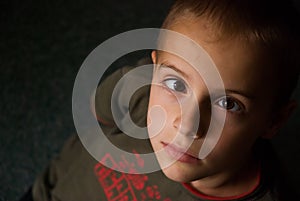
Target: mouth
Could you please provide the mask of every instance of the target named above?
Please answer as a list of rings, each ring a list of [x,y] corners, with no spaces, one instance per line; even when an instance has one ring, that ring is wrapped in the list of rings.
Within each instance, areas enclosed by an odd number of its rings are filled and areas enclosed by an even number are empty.
[[[161,142],[161,143],[163,146],[166,153],[172,158],[176,159],[178,161],[185,163],[194,164],[199,162],[200,160],[200,159],[191,154],[186,151],[188,150],[184,150],[172,144],[164,143],[166,142]]]

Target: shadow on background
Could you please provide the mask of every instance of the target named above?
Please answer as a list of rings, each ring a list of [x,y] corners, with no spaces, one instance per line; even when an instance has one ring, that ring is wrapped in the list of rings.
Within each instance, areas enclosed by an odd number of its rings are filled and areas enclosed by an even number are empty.
[[[1,72],[0,77],[0,109],[1,113],[0,118],[0,200],[18,200],[23,193],[31,186],[37,174],[45,168],[49,161],[60,149],[63,143],[75,130],[72,119],[71,100],[73,84],[78,70],[84,60],[92,50],[105,40],[122,32],[138,28],[159,27],[170,5],[173,0],[158,0],[144,1],[134,0],[129,2],[120,0],[106,1],[95,0],[89,1],[80,0],[76,1],[36,1],[32,0],[22,1],[1,1],[0,6],[1,10],[0,55]],[[300,179],[299,121],[300,115],[299,107],[288,125],[284,128],[279,136],[274,139],[274,143],[282,159],[288,167],[288,174],[295,185]],[[296,96],[300,101],[299,87]]]

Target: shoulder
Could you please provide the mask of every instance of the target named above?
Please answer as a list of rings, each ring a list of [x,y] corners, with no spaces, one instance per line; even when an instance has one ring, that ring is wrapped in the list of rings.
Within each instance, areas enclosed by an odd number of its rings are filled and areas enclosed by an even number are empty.
[[[150,83],[144,83],[146,80],[152,77],[152,67],[149,68],[149,72],[145,73],[137,71],[132,71],[139,66],[142,66],[147,64],[151,64],[149,58],[142,59],[136,64],[132,66],[126,66],[118,69],[106,76],[101,81],[95,93],[95,100],[93,104],[92,108],[95,108],[95,115],[101,125],[110,127],[109,129],[116,127],[115,119],[112,113],[112,106],[120,117],[117,118],[121,119],[126,116],[126,112],[130,112],[130,116],[135,123],[140,126],[145,126],[145,115],[147,111],[148,100],[150,89]],[[129,93],[129,91],[133,91],[133,93]],[[115,130],[116,132],[119,130]]]
[[[259,139],[255,145],[255,149],[256,157],[261,161],[262,171],[262,176],[263,184],[268,191],[269,196],[275,201],[284,201],[295,200],[296,197],[299,197],[288,180],[286,173],[286,167],[284,166],[270,140],[263,139]]]

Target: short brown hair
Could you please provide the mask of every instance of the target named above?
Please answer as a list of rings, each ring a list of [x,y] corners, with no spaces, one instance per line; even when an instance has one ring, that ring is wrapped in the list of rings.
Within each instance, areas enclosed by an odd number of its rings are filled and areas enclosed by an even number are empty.
[[[278,66],[273,70],[278,72],[277,75],[282,78],[278,81],[279,90],[281,91],[280,100],[282,104],[288,101],[297,84],[299,73],[299,59],[300,53],[299,48],[300,44],[299,39],[300,34],[299,29],[299,14],[291,1],[285,0],[177,0],[171,8],[161,28],[167,28],[183,16],[201,17],[207,19],[211,24],[220,37],[232,37],[240,39],[249,43],[253,43],[258,44],[267,50],[272,59],[272,64]]]

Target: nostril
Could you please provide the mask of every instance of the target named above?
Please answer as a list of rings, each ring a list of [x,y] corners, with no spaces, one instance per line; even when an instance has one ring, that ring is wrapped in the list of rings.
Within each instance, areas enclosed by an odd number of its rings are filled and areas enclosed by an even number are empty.
[[[198,118],[196,118],[193,120],[191,120],[183,122],[181,118],[179,117],[175,117],[173,121],[173,127],[177,130],[178,134],[184,135],[190,138],[194,139],[198,139],[202,136],[201,135],[198,129],[199,129],[199,125]]]
[[[180,127],[181,122],[180,118],[176,117],[173,122],[173,127],[177,129],[181,128]]]
[[[185,102],[181,107],[181,113],[176,115],[179,115],[173,118],[173,127],[177,130],[179,134],[185,135],[187,137],[191,139],[199,139],[201,136],[199,131],[200,123],[200,113],[198,105],[189,102]]]
[[[188,127],[178,126],[178,130],[177,128],[179,134],[186,136],[193,139],[199,139],[201,136],[199,132],[198,133],[198,128],[191,126],[193,127]]]
[[[198,140],[196,139],[200,139],[200,134],[196,133],[193,137],[193,139]]]

